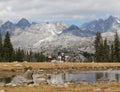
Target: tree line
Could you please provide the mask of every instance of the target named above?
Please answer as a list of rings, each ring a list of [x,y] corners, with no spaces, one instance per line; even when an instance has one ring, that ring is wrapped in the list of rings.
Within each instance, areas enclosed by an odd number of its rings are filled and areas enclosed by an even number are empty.
[[[103,41],[103,37],[102,37],[100,32],[97,32],[96,35],[94,45],[95,50],[94,59],[95,62],[120,62],[120,42],[119,37],[117,31],[114,36],[114,40],[112,44],[110,42],[109,44],[107,39],[106,37]]]
[[[14,49],[12,44],[10,40],[10,36],[9,32],[6,32],[6,34],[4,38],[5,39],[2,39],[2,35],[0,33],[0,62],[6,62],[18,61],[20,62],[25,61],[32,62],[30,61],[42,62],[47,61],[50,59],[45,56],[45,54],[44,56],[42,52],[32,52],[32,50],[30,51],[26,51],[20,48],[16,49]],[[97,32],[96,35],[94,43],[95,52],[94,55],[94,61],[97,62],[120,62],[120,42],[119,37],[116,31],[116,34],[115,32],[114,40],[112,44],[108,42],[107,38],[102,39],[104,38],[102,37],[100,32]]]
[[[10,40],[10,36],[9,32],[6,32],[6,34],[4,39],[3,41],[1,33],[0,35],[0,62],[7,62],[18,61],[22,62],[23,61],[30,61],[28,62],[33,61],[41,62],[45,61],[45,57],[42,52],[38,52],[36,53],[31,51],[33,50],[29,51],[26,51],[20,48],[16,49],[14,49],[12,44]]]

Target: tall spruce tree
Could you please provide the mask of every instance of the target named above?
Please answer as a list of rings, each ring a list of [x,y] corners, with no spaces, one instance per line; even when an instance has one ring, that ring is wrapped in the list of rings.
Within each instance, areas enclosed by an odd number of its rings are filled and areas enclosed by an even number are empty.
[[[103,56],[103,61],[105,62],[109,62],[110,58],[109,60],[110,53],[109,50],[110,52],[109,47],[109,45],[107,43],[107,38],[105,38],[104,42],[103,53],[104,53]]]
[[[114,60],[114,47],[112,43],[110,50],[110,62],[113,62]]]
[[[13,60],[13,50],[14,52],[13,48],[12,44],[11,44],[9,32],[7,32],[5,36],[3,47],[3,54],[5,61],[9,62]]]
[[[39,62],[44,62],[45,61],[45,57],[42,52],[39,52],[35,54],[36,61]]]
[[[23,50],[19,48],[16,50],[15,56],[15,60],[18,61],[24,61],[25,59],[25,55],[24,50]]]
[[[116,62],[120,62],[120,44],[119,37],[116,31],[114,42],[114,50],[113,54],[114,52],[114,57],[113,61]]]
[[[101,60],[102,56],[103,52],[102,54],[103,42],[102,37],[100,32],[97,32],[96,34],[95,43],[94,41],[95,53],[95,61],[97,62],[101,62],[102,58]]]

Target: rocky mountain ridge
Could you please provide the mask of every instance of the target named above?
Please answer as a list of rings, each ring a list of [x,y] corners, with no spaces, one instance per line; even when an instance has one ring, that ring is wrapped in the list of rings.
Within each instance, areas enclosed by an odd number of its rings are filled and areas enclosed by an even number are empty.
[[[104,38],[108,38],[108,40],[112,41],[114,37],[114,34],[117,30],[119,35],[120,35],[120,19],[116,17],[112,16],[110,16],[110,17],[104,20],[102,19],[92,21],[88,23],[86,23],[79,27],[80,26],[73,25],[69,25],[63,22],[49,23],[44,23],[40,24],[36,23],[30,23],[27,19],[23,18],[17,23],[15,24],[9,21],[8,21],[4,23],[0,22],[0,31],[4,37],[5,33],[5,32],[9,31],[11,35],[11,40],[13,44],[14,48],[18,48],[18,47],[22,48],[26,50],[41,51],[45,53],[55,53],[61,51],[66,50],[66,52],[69,52],[69,50],[72,52],[77,51],[81,51],[90,53],[94,53],[94,37],[97,31],[101,32]]]

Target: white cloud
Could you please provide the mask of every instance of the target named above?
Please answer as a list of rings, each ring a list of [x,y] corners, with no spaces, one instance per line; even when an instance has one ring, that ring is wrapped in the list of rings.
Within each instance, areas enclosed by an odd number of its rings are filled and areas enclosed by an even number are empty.
[[[98,18],[102,18],[107,17],[110,15],[120,16],[119,15],[120,11],[119,7],[120,5],[120,1],[118,0],[0,0],[0,19],[5,21],[8,20],[16,21],[23,17],[27,18],[32,21],[40,22],[47,21],[62,21],[66,20],[75,21],[84,21],[90,19],[92,20]]]

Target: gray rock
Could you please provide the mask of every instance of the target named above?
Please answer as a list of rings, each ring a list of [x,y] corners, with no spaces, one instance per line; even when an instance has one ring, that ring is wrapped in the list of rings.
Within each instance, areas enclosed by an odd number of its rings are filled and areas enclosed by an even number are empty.
[[[18,84],[16,85],[21,85],[28,84],[26,85],[33,84],[33,71],[29,70],[28,70],[22,75],[24,76],[17,76],[13,78],[11,83]]]
[[[29,80],[33,80],[33,71],[29,70],[27,70],[23,75],[23,77]]]

